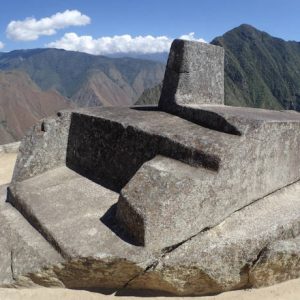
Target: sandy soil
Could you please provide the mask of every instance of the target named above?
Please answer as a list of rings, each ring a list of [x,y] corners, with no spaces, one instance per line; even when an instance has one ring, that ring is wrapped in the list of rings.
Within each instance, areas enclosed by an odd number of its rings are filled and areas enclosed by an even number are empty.
[[[177,300],[181,299],[192,300],[258,300],[300,300],[300,279],[296,279],[270,287],[254,290],[246,290],[229,292],[217,295],[218,296],[202,297],[147,297],[143,299],[170,300]],[[69,300],[119,300],[137,300],[142,299],[142,297],[126,296],[105,295],[98,293],[94,293],[86,291],[76,290],[78,291],[63,289],[38,288],[34,289],[22,289],[18,290],[12,289],[0,289],[0,300],[54,300],[58,299]]]
[[[12,175],[14,166],[17,156],[17,154],[15,153],[0,153],[0,185],[6,184],[10,182]]]
[[[77,290],[72,290],[52,288],[36,288],[32,289],[0,289],[0,300],[61,300],[59,299],[68,300],[119,300],[135,300],[142,299],[142,297],[134,296],[106,295],[99,293]],[[247,290],[243,290],[223,293],[216,296],[202,297],[151,297],[145,294],[146,298],[143,299],[154,299],[158,300],[163,299],[167,300],[171,299],[176,300],[182,299],[199,300],[300,300],[300,279],[296,279],[270,287],[259,289]],[[16,160],[17,154],[13,153],[0,153],[0,185],[10,183],[14,165]]]

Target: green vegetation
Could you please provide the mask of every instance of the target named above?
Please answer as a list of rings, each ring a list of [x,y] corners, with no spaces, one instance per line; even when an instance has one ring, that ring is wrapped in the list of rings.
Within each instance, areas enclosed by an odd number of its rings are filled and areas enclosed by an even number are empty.
[[[248,25],[242,25],[213,40],[212,44],[219,45],[225,48],[225,102],[229,105],[248,106],[275,109],[300,109],[300,43],[296,42],[287,42],[281,39],[275,38]]]
[[[212,44],[224,47],[225,51],[225,102],[227,105],[256,107],[274,109],[293,109],[300,110],[300,43],[296,42],[287,42],[281,39],[275,38],[248,25],[242,25],[213,40]],[[159,86],[150,91],[145,91],[138,101],[137,104],[146,104],[150,94],[152,98],[152,102],[158,102],[160,91]]]

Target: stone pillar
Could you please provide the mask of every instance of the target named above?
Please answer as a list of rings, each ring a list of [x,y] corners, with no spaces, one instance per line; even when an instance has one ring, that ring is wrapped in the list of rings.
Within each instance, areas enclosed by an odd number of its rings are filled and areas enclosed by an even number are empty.
[[[165,73],[160,101],[159,104],[160,109],[171,112],[177,105],[187,105],[191,104],[195,105],[208,104],[224,104],[224,49],[221,47],[199,42],[176,39],[172,44]]]

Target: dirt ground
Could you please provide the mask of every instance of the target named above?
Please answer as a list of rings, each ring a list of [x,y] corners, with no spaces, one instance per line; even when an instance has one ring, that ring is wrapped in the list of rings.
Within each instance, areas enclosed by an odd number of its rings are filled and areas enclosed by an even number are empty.
[[[177,300],[181,299],[190,300],[265,300],[300,300],[300,279],[296,279],[270,287],[253,290],[245,290],[228,292],[220,294],[216,296],[204,297],[145,297],[142,299],[169,300]],[[75,290],[43,288],[38,288],[34,289],[0,289],[0,300],[59,300],[61,299],[66,300],[119,300],[139,300],[143,297],[106,295],[79,290]]]
[[[146,297],[134,296],[126,296],[104,295],[104,294],[78,290],[72,290],[52,288],[17,289],[0,289],[0,300],[69,300],[118,300],[116,299],[125,300],[153,299],[160,300],[177,300],[181,299],[198,300],[300,300],[300,279],[296,279],[270,287],[250,290],[243,290],[223,293],[216,296],[204,297],[151,297],[145,294]],[[13,153],[0,153],[0,185],[10,183],[14,165],[16,160],[17,154]]]

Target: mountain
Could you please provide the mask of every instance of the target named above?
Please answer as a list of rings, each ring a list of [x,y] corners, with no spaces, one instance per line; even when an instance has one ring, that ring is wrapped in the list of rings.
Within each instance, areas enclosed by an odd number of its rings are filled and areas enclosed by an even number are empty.
[[[222,46],[225,50],[225,99],[227,104],[277,109],[300,109],[300,43],[292,41],[285,41],[258,30],[249,25],[242,25],[213,40],[212,44]]]
[[[130,105],[135,102],[145,89],[149,88],[162,81],[165,64],[153,61],[130,58],[112,58],[91,55],[84,53],[54,49],[32,49],[30,50],[18,50],[7,53],[0,53],[0,144],[6,143],[20,139],[29,127],[41,118],[51,115],[60,109],[76,106],[115,106]]]
[[[126,57],[139,59],[146,60],[157,61],[166,64],[168,57],[169,52],[158,52],[156,53],[151,53],[147,54],[141,53],[120,53],[107,55],[108,57],[119,58]]]
[[[151,88],[147,89],[145,89],[141,96],[140,96],[138,100],[135,104],[138,105],[154,105],[158,104],[162,88],[162,82],[157,85]]]
[[[23,136],[30,126],[42,118],[56,113],[58,110],[73,107],[70,103],[55,90],[43,91],[33,82],[27,74],[21,71],[7,71],[3,72],[0,72],[0,145],[18,140]]]
[[[155,85],[161,81],[163,77],[165,65],[162,63],[131,58],[111,58],[103,56],[97,56],[84,53],[54,49],[34,49],[32,50],[18,50],[7,53],[0,53],[0,70],[21,70],[27,73],[34,82],[44,91],[50,90],[55,90],[80,106],[97,105],[126,105],[134,103],[142,93],[145,88],[149,88]]]
[[[161,82],[164,74],[165,64],[158,61],[128,57],[110,57],[90,55],[85,53],[53,49],[33,49],[31,50],[18,50],[7,53],[0,53],[0,125],[0,143],[12,141],[20,138],[28,128],[38,119],[52,113],[61,108],[72,106],[119,105],[130,105],[138,99],[137,104],[153,104],[158,102],[161,88]],[[300,43],[276,38],[249,25],[242,25],[216,38],[211,43],[225,48],[225,103],[229,105],[257,107],[275,109],[295,109],[300,111]],[[140,57],[164,61],[165,54],[161,54]]]
[[[292,41],[285,41],[258,30],[251,26],[244,24],[216,38],[210,43],[221,46],[225,49],[225,102],[227,105],[256,107],[274,109],[293,109],[300,110],[300,43]],[[154,103],[158,101],[160,94],[160,88],[156,87],[151,91],[145,91],[136,104],[145,104],[148,94],[152,93]]]

